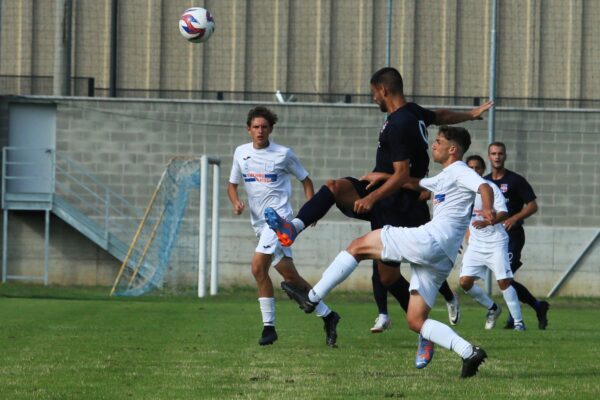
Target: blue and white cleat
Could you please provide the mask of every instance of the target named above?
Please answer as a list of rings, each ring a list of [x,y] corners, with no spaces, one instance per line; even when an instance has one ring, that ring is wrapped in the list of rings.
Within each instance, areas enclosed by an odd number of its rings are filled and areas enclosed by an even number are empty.
[[[285,247],[290,247],[293,243],[297,236],[297,232],[296,229],[292,223],[281,217],[278,214],[273,208],[267,207],[264,213],[265,219],[270,229],[272,229],[276,234],[280,243]]]
[[[415,363],[416,368],[419,369],[425,368],[431,361],[433,357],[434,353],[434,343],[426,339],[419,335],[418,338],[418,349],[416,354]]]

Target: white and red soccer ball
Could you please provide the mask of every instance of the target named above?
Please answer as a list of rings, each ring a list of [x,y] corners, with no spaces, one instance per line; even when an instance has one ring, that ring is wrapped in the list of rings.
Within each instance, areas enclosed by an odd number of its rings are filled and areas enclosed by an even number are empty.
[[[200,7],[193,7],[184,11],[179,20],[179,30],[183,37],[189,41],[195,43],[203,42],[207,41],[215,30],[215,24],[214,19],[209,11]]]

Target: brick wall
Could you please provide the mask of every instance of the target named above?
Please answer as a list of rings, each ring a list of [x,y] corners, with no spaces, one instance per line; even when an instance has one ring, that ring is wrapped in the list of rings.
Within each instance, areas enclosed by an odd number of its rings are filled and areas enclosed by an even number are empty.
[[[221,197],[222,233],[221,257],[224,283],[253,283],[248,267],[254,241],[247,214],[234,219],[225,193],[234,147],[249,140],[245,126],[246,113],[254,103],[152,101],[93,99],[37,98],[33,101],[51,101],[57,103],[57,151],[68,155],[93,172],[104,182],[140,207],[145,207],[165,165],[172,156],[208,154],[222,159]],[[500,109],[496,113],[496,139],[506,142],[508,155],[507,167],[525,175],[537,192],[540,211],[527,221],[528,243],[523,254],[527,267],[520,274],[541,292],[547,291],[560,276],[563,269],[572,262],[600,225],[600,164],[598,160],[600,123],[597,111],[534,110]],[[384,115],[372,106],[297,104],[270,104],[280,118],[272,137],[275,142],[292,147],[310,173],[317,188],[330,177],[359,176],[373,167],[378,131]],[[303,238],[296,249],[296,261],[315,280],[322,269],[349,241],[367,228],[364,223],[348,220],[334,208],[319,226]],[[464,124],[474,137],[471,152],[485,155],[487,139],[487,121],[477,121]],[[587,258],[578,276],[597,276],[599,265],[596,256]],[[3,98],[0,102],[2,140],[6,140],[6,101],[30,101],[34,99]],[[583,279],[581,285],[569,289],[570,293],[593,295],[588,286],[598,286],[598,280]],[[351,280],[349,287],[369,287],[369,267],[364,267],[363,276]],[[294,210],[302,204],[301,186],[295,184]],[[435,128],[430,128],[430,138],[435,137]],[[72,255],[65,252],[59,255],[66,259]],[[432,174],[440,169],[432,165]],[[239,267],[246,271],[239,275]]]

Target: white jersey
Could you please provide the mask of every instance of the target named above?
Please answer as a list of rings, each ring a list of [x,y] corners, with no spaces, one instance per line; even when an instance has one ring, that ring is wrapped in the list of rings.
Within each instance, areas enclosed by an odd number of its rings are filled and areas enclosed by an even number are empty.
[[[265,207],[271,207],[277,211],[280,216],[289,219],[294,215],[290,202],[291,192],[291,184],[290,175],[294,176],[301,181],[308,177],[308,173],[291,149],[277,144],[270,140],[269,146],[263,149],[255,149],[252,143],[242,144],[235,149],[229,183],[238,184],[243,180],[247,195],[251,216],[251,223],[257,235],[259,235],[265,223],[264,216]]]
[[[454,262],[469,223],[474,199],[480,185],[487,182],[471,169],[462,161],[456,161],[442,170],[438,175],[420,180],[420,186],[433,192],[433,219],[424,226],[428,233],[436,240],[450,260]]]
[[[469,242],[469,246],[480,247],[488,247],[490,244],[501,243],[508,241],[508,235],[502,224],[495,224],[481,229],[477,229],[471,224],[475,221],[479,221],[483,220],[482,200],[480,194],[478,193],[475,198],[471,220],[469,227],[470,233]],[[506,205],[506,201],[504,196],[500,189],[492,182],[486,181],[492,188],[494,195],[494,212],[508,212]]]

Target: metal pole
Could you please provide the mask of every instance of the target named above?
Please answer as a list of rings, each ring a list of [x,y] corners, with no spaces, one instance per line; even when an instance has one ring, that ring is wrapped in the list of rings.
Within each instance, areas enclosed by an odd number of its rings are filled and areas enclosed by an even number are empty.
[[[49,260],[49,239],[50,233],[49,229],[50,223],[50,210],[45,210],[45,224],[44,247],[44,285],[48,285]]]
[[[489,99],[495,101],[496,95],[496,39],[497,17],[497,0],[492,0],[490,23],[490,46],[489,83]],[[495,141],[495,107],[493,107],[489,110],[488,123],[488,145]],[[489,269],[486,272],[486,290],[488,295],[491,295],[492,291],[492,275]]]
[[[201,165],[200,174],[200,207],[199,248],[198,273],[198,297],[202,298],[206,296],[206,281],[207,241],[207,216],[208,174],[208,157],[203,155],[200,161]]]
[[[6,146],[2,150],[2,192],[3,222],[3,242],[2,265],[2,282],[5,283],[7,279],[7,258],[8,244],[7,240],[8,232],[8,211],[6,203],[6,176],[8,172],[7,169],[7,158],[8,150]]]
[[[582,259],[587,255],[597,240],[600,239],[600,231],[598,231],[592,239],[586,246],[584,249],[575,260],[567,269],[563,274],[559,280],[549,292],[547,296],[548,298],[553,297],[560,288],[566,281],[575,269],[579,264]]]
[[[110,60],[109,83],[109,97],[116,97],[117,75],[117,44],[118,36],[117,38],[118,28],[118,0],[112,0],[111,5],[111,27],[110,50]]]
[[[8,210],[4,207],[3,214],[3,244],[2,267],[2,281],[4,284],[7,280],[7,252],[8,246],[7,248],[8,224]]]
[[[71,56],[72,22],[72,0],[55,0],[56,11],[55,24],[56,28],[55,35],[55,49],[54,64],[53,91],[54,95],[61,96],[69,96],[71,93]]]
[[[387,23],[386,42],[386,66],[390,66],[391,64],[391,42],[392,20],[392,0],[388,0],[387,7],[387,15],[388,19]]]
[[[110,193],[108,187],[105,190],[105,203],[104,228],[105,229],[104,234],[104,238],[106,242],[107,247],[109,243],[110,215]]]
[[[218,267],[218,256],[219,234],[219,193],[220,171],[220,164],[214,164],[213,169],[213,182],[212,205],[212,222],[211,245],[211,268],[210,291],[210,295],[217,295],[218,293],[219,274]]]

